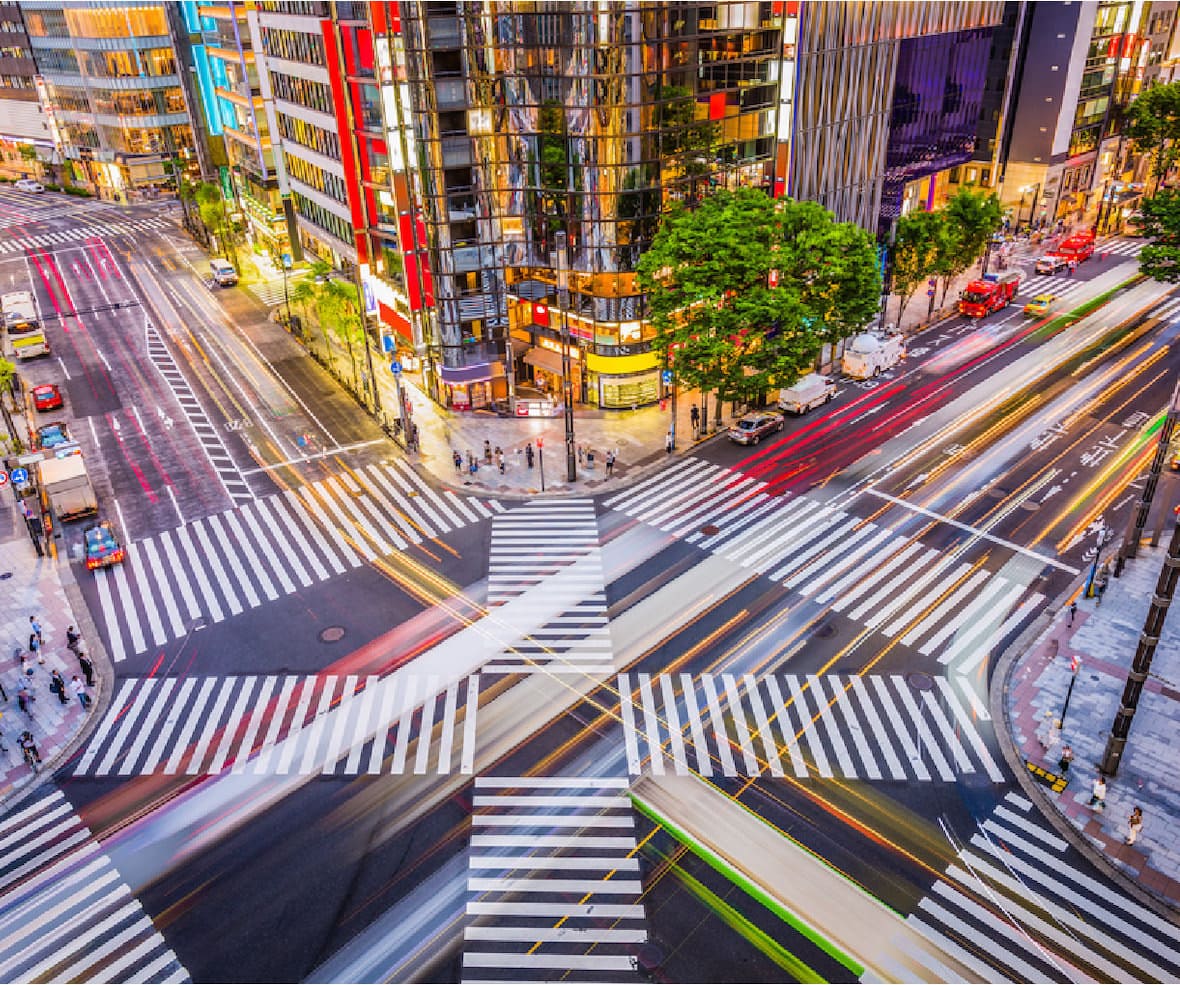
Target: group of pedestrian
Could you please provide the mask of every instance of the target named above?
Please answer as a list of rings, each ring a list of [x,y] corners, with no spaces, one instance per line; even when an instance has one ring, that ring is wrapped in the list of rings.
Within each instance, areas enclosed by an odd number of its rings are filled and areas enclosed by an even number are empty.
[[[1101,814],[1105,809],[1107,793],[1107,782],[1104,774],[1099,773],[1092,783],[1091,794],[1088,805]],[[1144,821],[1142,810],[1139,806],[1134,806],[1128,818],[1127,834],[1123,842],[1129,846],[1134,845],[1142,832]]]
[[[456,475],[462,475],[465,470],[472,475],[477,474],[481,463],[472,450],[468,448],[465,463],[464,456],[456,449],[452,449],[452,460]],[[496,466],[502,476],[506,473],[507,455],[499,445],[493,446],[489,439],[485,439],[483,451],[483,464]],[[531,470],[536,466],[538,451],[530,440],[526,444],[523,450],[526,467]],[[578,445],[576,451],[578,464],[593,467],[594,455],[593,450],[588,451],[584,446]],[[605,452],[606,475],[611,478],[618,459],[618,447]]]

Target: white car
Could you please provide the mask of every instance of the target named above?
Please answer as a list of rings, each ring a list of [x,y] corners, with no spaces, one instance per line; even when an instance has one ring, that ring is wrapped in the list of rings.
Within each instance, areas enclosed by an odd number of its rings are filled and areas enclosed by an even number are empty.
[[[32,179],[21,179],[14,182],[14,187],[19,190],[34,193],[42,193],[46,190],[42,184]]]
[[[1054,274],[1067,266],[1068,261],[1063,257],[1052,255],[1046,255],[1039,258],[1035,264],[1035,271],[1040,274]]]

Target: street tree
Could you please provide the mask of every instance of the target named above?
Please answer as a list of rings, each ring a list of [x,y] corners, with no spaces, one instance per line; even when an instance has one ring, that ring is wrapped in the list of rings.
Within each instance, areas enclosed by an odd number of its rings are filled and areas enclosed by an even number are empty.
[[[835,222],[833,216],[816,203],[772,199],[756,188],[714,192],[692,210],[677,205],[666,215],[652,245],[637,265],[640,286],[647,292],[656,345],[680,384],[715,394],[717,415],[723,401],[748,402],[760,399],[774,386],[787,386],[811,367],[823,342],[857,330],[872,316],[880,286],[871,239],[862,230]]]
[[[937,272],[940,256],[943,252],[946,228],[943,216],[936,212],[914,211],[900,217],[896,224],[891,266],[892,290],[899,300],[898,319],[899,325],[906,307],[922,283]]]
[[[306,273],[291,286],[289,293],[290,302],[299,309],[302,323],[307,323],[309,311],[315,310],[320,286],[327,281],[331,268],[330,264],[321,260],[314,260]],[[315,322],[319,328],[323,340],[325,361],[331,365],[331,348],[325,325],[316,312]]]
[[[1141,273],[1158,281],[1172,283],[1180,282],[1180,190],[1164,189],[1151,197],[1142,199],[1140,205],[1141,218],[1140,227],[1142,234],[1155,240],[1142,248],[1138,257]]]
[[[200,217],[206,228],[215,231],[228,258],[237,266],[237,258],[235,246],[235,232],[231,223],[221,187],[216,182],[201,182],[195,186],[193,195]]]
[[[1141,92],[1126,111],[1125,132],[1139,152],[1151,155],[1151,173],[1155,180],[1155,190],[1158,190],[1161,179],[1173,165],[1180,154],[1180,81],[1152,86]]]
[[[950,198],[940,213],[947,224],[947,234],[950,238],[946,254],[939,262],[943,301],[951,282],[980,259],[992,236],[1002,226],[1003,212],[996,194],[963,186]]]

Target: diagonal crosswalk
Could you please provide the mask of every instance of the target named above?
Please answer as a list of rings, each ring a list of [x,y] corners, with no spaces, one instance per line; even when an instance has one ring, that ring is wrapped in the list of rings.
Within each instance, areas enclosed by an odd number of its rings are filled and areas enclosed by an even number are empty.
[[[963,550],[937,551],[873,522],[802,495],[788,498],[769,494],[765,481],[695,458],[689,458],[607,500],[604,505],[751,569],[849,618],[901,641],[960,673],[970,673],[1034,614],[1044,597],[998,573],[967,561]]]
[[[216,623],[408,547],[489,518],[504,510],[498,502],[434,490],[408,464],[396,459],[390,464],[373,464],[268,497],[243,503],[239,508],[192,521],[172,531],[127,544],[127,563],[93,572],[99,598],[98,611],[113,660],[117,662],[186,635],[195,620]]]
[[[597,982],[631,982],[636,978],[635,951],[648,940],[632,810],[625,778],[477,777],[474,791],[462,982],[592,981]]]
[[[268,775],[467,774],[472,773],[479,688],[478,674],[441,686],[437,676],[408,674],[390,680],[374,675],[272,675],[229,677],[155,677],[122,679],[112,702],[75,765],[75,776],[119,776],[161,774],[215,775],[226,772]]]
[[[495,609],[509,603],[542,616],[543,624],[510,644],[484,668],[486,673],[543,673],[612,674],[614,669],[596,512],[591,499],[531,501],[494,518],[489,556],[488,593],[489,618],[496,618]]]
[[[986,711],[958,693],[949,680],[918,675],[911,679],[897,675],[799,675],[671,674],[621,673],[617,677],[629,774],[638,776],[646,766],[654,775],[697,773],[706,777],[783,777],[885,781],[954,781],[963,774],[981,773],[994,783],[1005,778],[977,725],[987,720]]]
[[[0,255],[27,250],[75,245],[95,237],[118,235],[141,235],[145,233],[155,233],[174,226],[164,218],[110,220],[97,225],[73,227],[24,237],[12,237],[0,241]]]
[[[1099,880],[1078,869],[1081,860],[1020,794],[1010,793],[962,844],[955,860],[909,916],[906,923],[975,972],[981,981],[1013,981],[1073,982],[1086,981],[1148,982],[1180,980],[1180,927],[1160,917],[1105,880]]]
[[[0,922],[0,980],[29,982],[50,981],[87,982],[187,982],[191,979],[80,817],[59,790],[51,787],[0,820],[0,893],[5,903]]]

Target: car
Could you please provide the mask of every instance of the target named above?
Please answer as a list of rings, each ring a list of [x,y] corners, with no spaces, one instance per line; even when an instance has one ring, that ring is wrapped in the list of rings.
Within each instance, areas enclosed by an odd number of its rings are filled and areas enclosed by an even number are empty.
[[[1053,274],[1065,268],[1068,262],[1065,257],[1050,255],[1046,255],[1039,258],[1035,264],[1035,272],[1041,274]]]
[[[210,260],[210,269],[213,281],[218,285],[224,287],[232,286],[238,284],[238,275],[236,269],[226,260],[219,258]]]
[[[14,183],[14,187],[19,190],[34,193],[44,193],[45,187],[37,181],[32,179],[19,179]]]
[[[83,536],[85,561],[86,568],[93,571],[101,567],[122,563],[125,559],[125,553],[115,533],[112,522],[106,520],[91,524],[85,528]]]
[[[38,428],[37,435],[38,447],[46,449],[69,443],[70,439],[67,427],[64,422],[58,421],[42,425]]]
[[[763,437],[774,432],[782,431],[784,426],[784,417],[780,414],[767,411],[747,413],[733,424],[727,432],[730,440],[743,445],[749,444],[757,445]]]
[[[1170,466],[1172,471],[1180,472],[1180,453],[1176,453],[1171,459]]]
[[[1056,298],[1054,294],[1044,293],[1034,297],[1031,301],[1024,306],[1024,313],[1028,315],[1041,316],[1047,315],[1050,311],[1052,305]]]
[[[47,411],[62,408],[64,403],[60,388],[55,384],[46,384],[33,387],[32,394],[35,410],[40,411]]]

